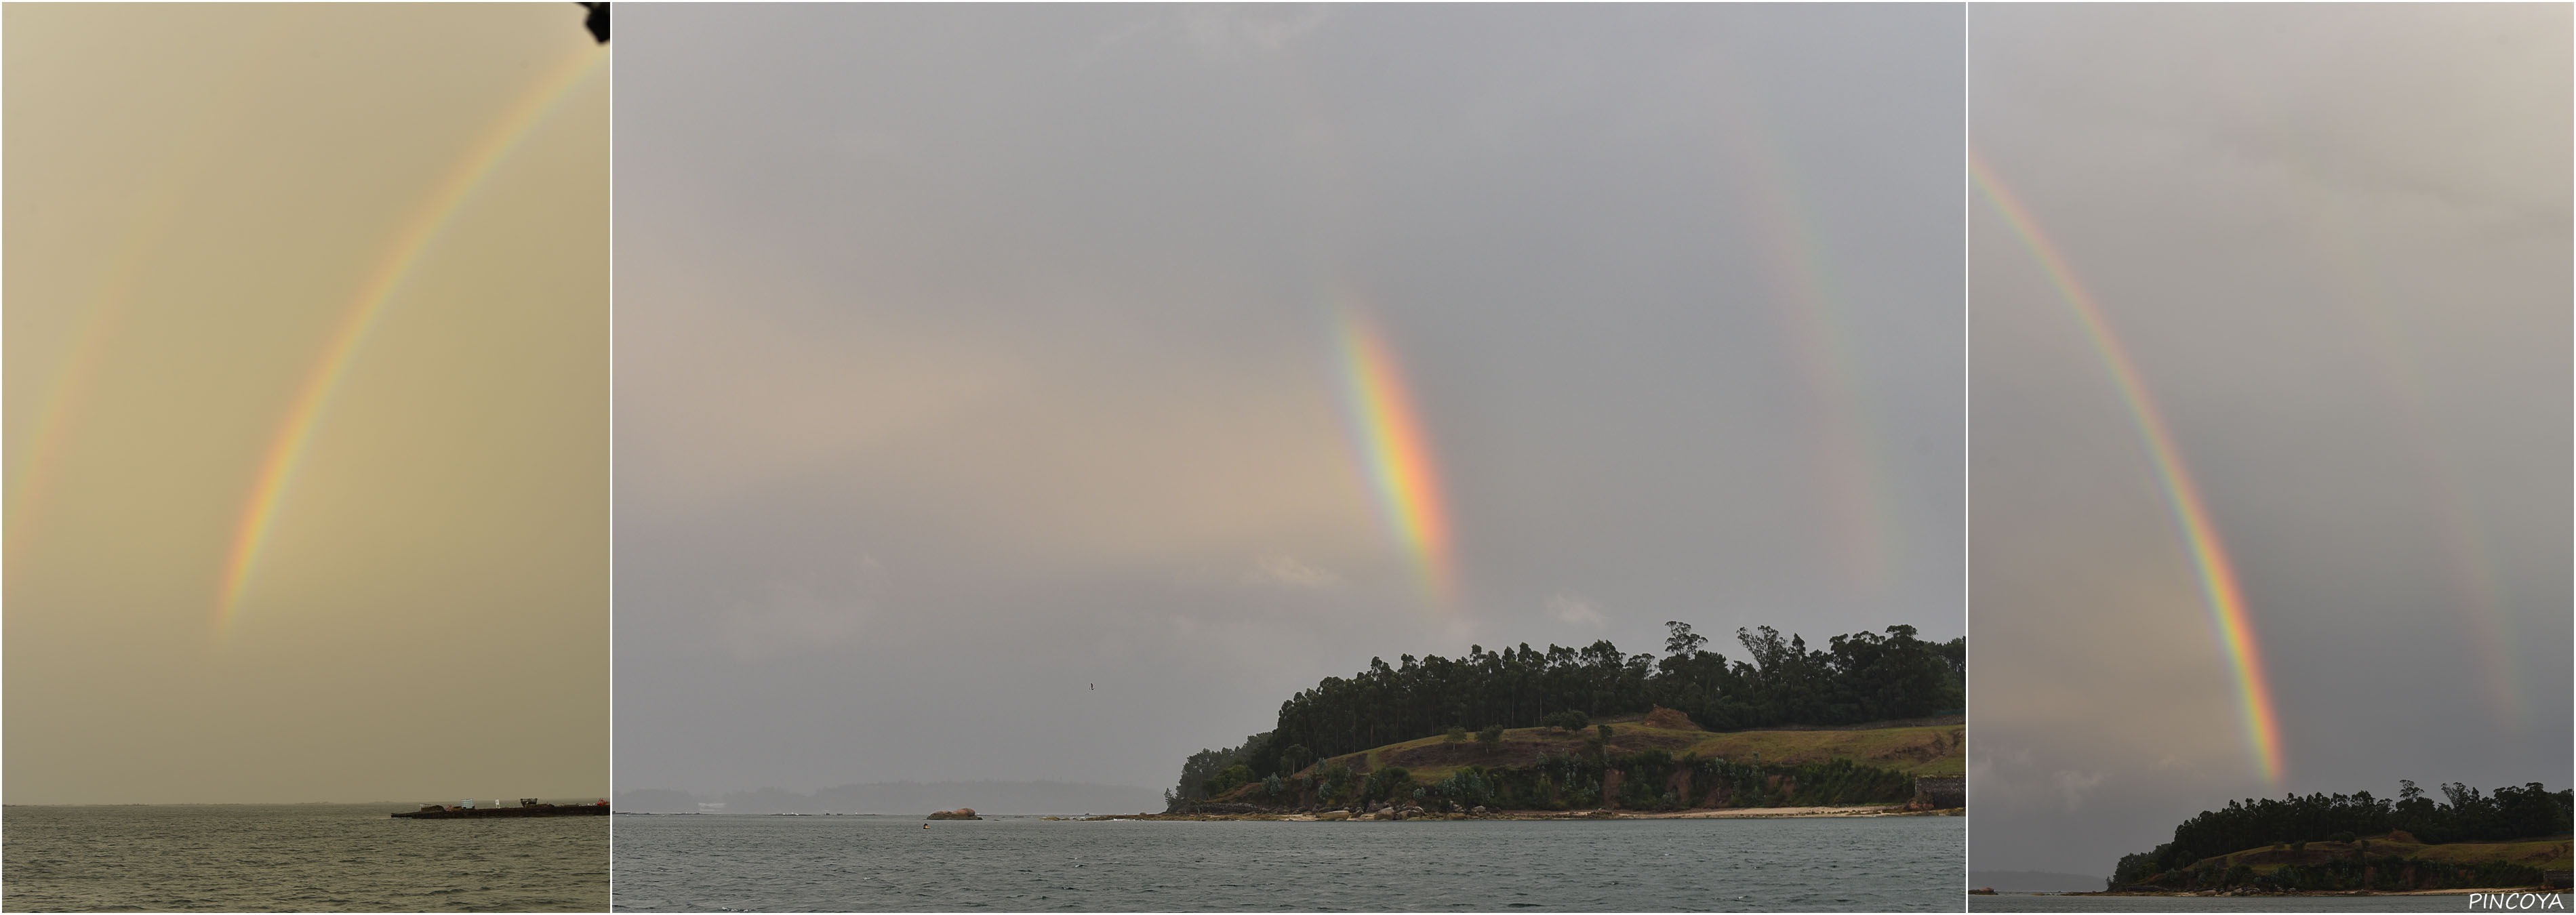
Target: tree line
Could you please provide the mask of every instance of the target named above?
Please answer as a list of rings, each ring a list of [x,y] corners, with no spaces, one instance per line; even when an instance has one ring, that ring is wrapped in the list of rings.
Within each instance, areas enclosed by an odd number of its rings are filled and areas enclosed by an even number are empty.
[[[2553,793],[2537,782],[2499,788],[2489,794],[2457,782],[2440,785],[2443,801],[2437,802],[2410,780],[2401,780],[2398,798],[2375,798],[2371,793],[2290,795],[2280,799],[2231,800],[2223,809],[2202,812],[2176,827],[2173,840],[2150,851],[2123,856],[2111,879],[2114,886],[2142,883],[2189,867],[2205,859],[2264,846],[2302,845],[2311,841],[2355,842],[2364,837],[2404,831],[2426,844],[2484,841],[2502,841],[2569,834],[2576,793],[2563,789]]]
[[[1710,730],[1727,731],[1786,725],[1840,725],[1956,712],[1964,707],[1965,639],[1925,642],[1911,625],[1831,637],[1822,649],[1768,626],[1736,631],[1746,656],[1738,661],[1706,648],[1709,641],[1683,622],[1667,621],[1666,655],[1626,654],[1606,639],[1578,649],[1550,644],[1543,652],[1524,643],[1492,652],[1477,644],[1462,658],[1400,656],[1397,665],[1372,657],[1369,668],[1350,677],[1329,677],[1282,703],[1274,728],[1231,748],[1200,751],[1187,759],[1171,800],[1181,802],[1210,796],[1211,780],[1239,765],[1245,778],[1291,777],[1318,760],[1460,728],[1581,727],[1592,717],[1644,713],[1657,706],[1677,709]]]

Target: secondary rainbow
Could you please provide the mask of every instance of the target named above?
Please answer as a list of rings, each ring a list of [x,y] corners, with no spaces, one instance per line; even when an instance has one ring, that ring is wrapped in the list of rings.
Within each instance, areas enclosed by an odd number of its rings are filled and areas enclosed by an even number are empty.
[[[270,535],[282,498],[299,468],[315,428],[356,351],[362,345],[392,294],[413,271],[426,251],[492,172],[572,90],[600,68],[608,52],[586,47],[565,57],[536,81],[474,141],[413,214],[366,278],[298,390],[270,445],[235,529],[213,624],[219,640],[238,616],[244,589]]]
[[[114,341],[126,325],[151,263],[183,214],[213,155],[229,145],[229,136],[247,128],[241,110],[255,92],[257,80],[249,74],[257,64],[277,57],[276,30],[264,27],[236,47],[228,65],[208,77],[214,88],[210,98],[196,105],[188,122],[170,132],[163,165],[157,169],[131,226],[80,310],[82,316],[70,355],[56,368],[39,401],[32,433],[15,444],[4,539],[9,567],[18,567],[70,438]]]
[[[2505,630],[2494,566],[2486,540],[2463,492],[2446,444],[2452,440],[2435,421],[2422,368],[2413,355],[2414,339],[2392,323],[2387,285],[2379,274],[2378,262],[2363,251],[2352,226],[2367,222],[2340,209],[2344,203],[2309,180],[2289,185],[2308,192],[2303,204],[2317,215],[2314,235],[2333,262],[2326,274],[2343,284],[2340,294],[2331,298],[2363,333],[2372,366],[2397,407],[2393,414],[2412,433],[2402,437],[2422,471],[2426,507],[2436,518],[2429,528],[2441,546],[2446,569],[2471,640],[2481,656],[2477,661],[2498,723],[2508,728],[2523,727],[2525,710],[2517,690],[2513,647]]]
[[[1354,309],[1345,307],[1337,317],[1346,415],[1388,531],[1413,558],[1422,592],[1434,608],[1447,609],[1456,591],[1450,533],[1428,439],[1398,365],[1378,329]]]
[[[1850,579],[1874,591],[1885,588],[1890,567],[1902,557],[1898,526],[1892,523],[1889,493],[1864,369],[1854,355],[1847,306],[1835,283],[1826,247],[1800,191],[1801,186],[1758,93],[1742,90],[1747,81],[1729,71],[1711,83],[1728,94],[1729,103],[1711,109],[1728,116],[1734,129],[1721,132],[1734,161],[1737,187],[1754,204],[1749,209],[1772,284],[1785,307],[1779,308],[1808,400],[1811,461],[1818,471],[1827,536]]]
[[[1972,182],[2030,251],[2087,336],[2104,365],[2148,451],[2197,574],[2205,602],[2223,649],[2231,662],[2241,702],[2243,726],[2256,764],[2266,782],[2277,785],[2282,773],[2277,719],[2261,656],[2234,571],[2196,485],[2178,453],[2172,437],[2127,352],[2115,337],[2095,298],[2077,279],[2069,261],[2039,228],[2036,219],[1973,149],[1970,154]]]

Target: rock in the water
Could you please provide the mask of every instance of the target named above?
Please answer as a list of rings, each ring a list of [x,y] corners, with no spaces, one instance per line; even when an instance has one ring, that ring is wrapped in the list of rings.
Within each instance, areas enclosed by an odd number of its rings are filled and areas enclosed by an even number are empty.
[[[937,811],[928,815],[927,819],[940,820],[981,820],[974,809],[967,807],[963,807],[952,810]]]

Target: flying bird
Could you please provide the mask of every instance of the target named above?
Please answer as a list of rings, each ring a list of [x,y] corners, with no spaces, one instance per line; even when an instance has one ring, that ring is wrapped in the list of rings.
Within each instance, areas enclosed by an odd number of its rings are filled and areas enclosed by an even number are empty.
[[[584,23],[585,28],[592,34],[598,43],[604,44],[609,41],[609,2],[579,2],[576,4],[588,10]]]

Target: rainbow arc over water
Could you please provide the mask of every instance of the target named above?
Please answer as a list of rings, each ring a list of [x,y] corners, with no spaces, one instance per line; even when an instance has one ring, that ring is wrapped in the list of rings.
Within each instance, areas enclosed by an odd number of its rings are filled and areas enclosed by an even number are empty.
[[[1345,306],[1336,318],[1345,414],[1388,531],[1411,556],[1422,593],[1433,609],[1450,610],[1457,590],[1450,530],[1430,442],[1393,352],[1378,328],[1354,307]]]
[[[2096,299],[2079,280],[2070,261],[2040,228],[2037,220],[1977,152],[1970,151],[1971,180],[2029,250],[2094,347],[2148,452],[2191,560],[2220,643],[2233,668],[2247,740],[2258,771],[2268,783],[2278,785],[2282,771],[2278,722],[2259,647],[2233,568],[2201,496],[2156,405],[2127,352],[2113,332]]]
[[[272,532],[280,505],[302,463],[315,429],[352,361],[397,289],[413,273],[427,251],[495,170],[570,93],[605,65],[609,52],[586,45],[562,58],[540,76],[474,140],[403,225],[354,296],[295,395],[270,444],[235,528],[214,620],[215,636],[220,641],[238,618],[245,590]]]

